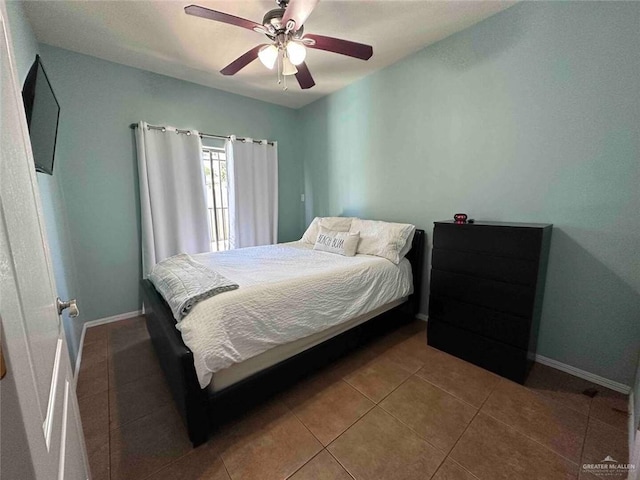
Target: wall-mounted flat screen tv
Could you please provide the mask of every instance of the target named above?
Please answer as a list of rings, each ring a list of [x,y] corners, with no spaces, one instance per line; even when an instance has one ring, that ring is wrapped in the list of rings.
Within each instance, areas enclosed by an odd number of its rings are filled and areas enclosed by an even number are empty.
[[[25,80],[22,93],[29,130],[36,171],[52,175],[54,160],[60,108],[48,78],[38,54],[36,58]]]

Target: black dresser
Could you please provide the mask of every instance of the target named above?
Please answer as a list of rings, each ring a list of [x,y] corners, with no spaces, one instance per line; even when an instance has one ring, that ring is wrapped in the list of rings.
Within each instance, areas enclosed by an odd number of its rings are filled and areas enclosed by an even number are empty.
[[[436,222],[434,227],[427,344],[523,384],[535,356],[538,330],[541,314],[547,264],[552,228],[551,224],[480,222],[472,224],[456,224],[452,221]]]

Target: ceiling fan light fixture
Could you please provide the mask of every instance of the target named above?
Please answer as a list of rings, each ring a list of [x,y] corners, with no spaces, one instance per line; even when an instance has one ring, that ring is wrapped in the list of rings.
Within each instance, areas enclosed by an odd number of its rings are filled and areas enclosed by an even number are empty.
[[[276,61],[278,57],[278,49],[275,45],[271,44],[262,48],[258,53],[258,56],[263,65],[269,69],[273,69],[275,65]]]
[[[287,54],[289,59],[293,65],[299,65],[305,61],[306,55],[306,49],[303,44],[293,41],[289,41],[286,46]]]
[[[283,56],[283,68],[282,73],[284,76],[295,75],[298,71],[296,67],[290,60],[287,56]]]

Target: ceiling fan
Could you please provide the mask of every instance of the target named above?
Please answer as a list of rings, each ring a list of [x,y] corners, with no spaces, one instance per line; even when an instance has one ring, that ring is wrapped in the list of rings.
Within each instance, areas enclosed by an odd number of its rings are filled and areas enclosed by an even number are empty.
[[[315,83],[305,62],[306,48],[328,51],[367,61],[373,54],[372,46],[326,36],[310,34],[304,35],[304,24],[320,0],[276,0],[278,8],[268,11],[264,16],[261,24],[243,18],[195,5],[186,6],[184,10],[187,14],[238,26],[266,35],[270,43],[258,45],[245,53],[221,70],[222,75],[233,75],[257,58],[269,69],[278,68],[278,84],[283,82],[286,91],[286,77],[294,74],[302,90],[314,87]]]

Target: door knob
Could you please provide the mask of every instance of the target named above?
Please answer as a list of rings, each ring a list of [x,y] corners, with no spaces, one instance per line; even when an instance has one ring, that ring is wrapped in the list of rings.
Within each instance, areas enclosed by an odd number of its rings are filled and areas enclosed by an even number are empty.
[[[77,306],[77,302],[75,298],[67,301],[63,301],[59,298],[56,299],[57,304],[58,314],[61,315],[64,310],[69,309],[69,317],[74,318],[79,315],[79,310]]]

